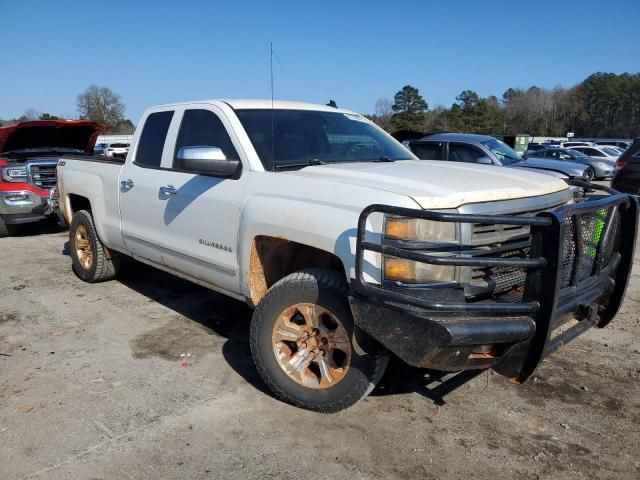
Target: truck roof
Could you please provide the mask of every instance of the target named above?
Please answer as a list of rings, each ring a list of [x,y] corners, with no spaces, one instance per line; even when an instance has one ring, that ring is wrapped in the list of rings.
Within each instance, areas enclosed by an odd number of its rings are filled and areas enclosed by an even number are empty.
[[[327,105],[304,102],[281,100],[261,99],[235,99],[223,98],[221,99],[207,99],[184,102],[179,102],[153,107],[156,108],[163,108],[197,104],[198,103],[225,103],[234,109],[271,109],[308,110],[334,112],[353,114],[358,114],[349,110],[327,106]]]

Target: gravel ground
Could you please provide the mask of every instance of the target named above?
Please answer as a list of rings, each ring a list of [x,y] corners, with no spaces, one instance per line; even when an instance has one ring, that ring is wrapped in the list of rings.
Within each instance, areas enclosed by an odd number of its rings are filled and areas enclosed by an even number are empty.
[[[84,284],[73,275],[65,248],[67,234],[33,229],[19,237],[0,240],[0,479],[241,478],[410,478],[621,479],[640,478],[640,270],[636,267],[622,312],[608,328],[587,333],[546,360],[533,380],[521,386],[511,386],[505,378],[488,372],[454,375],[409,368],[394,360],[381,384],[367,400],[340,414],[324,415],[293,408],[268,395],[253,366],[248,345],[249,309],[240,303],[137,263],[122,280],[96,285]]]

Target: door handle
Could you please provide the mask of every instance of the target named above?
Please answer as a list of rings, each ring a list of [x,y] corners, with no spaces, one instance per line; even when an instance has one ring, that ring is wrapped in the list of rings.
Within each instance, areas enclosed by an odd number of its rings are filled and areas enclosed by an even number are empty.
[[[124,190],[128,190],[132,188],[133,188],[134,184],[133,180],[129,179],[125,179],[120,182],[121,188]]]
[[[164,186],[160,187],[160,194],[164,195],[169,196],[177,194],[177,189],[171,185],[166,185],[168,186]]]

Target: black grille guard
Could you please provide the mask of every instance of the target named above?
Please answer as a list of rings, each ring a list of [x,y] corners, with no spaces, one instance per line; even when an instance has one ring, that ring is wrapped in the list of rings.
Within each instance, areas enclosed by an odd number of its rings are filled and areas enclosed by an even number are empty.
[[[638,198],[600,186],[588,186],[590,194],[600,191],[606,195],[590,195],[583,201],[542,212],[532,217],[512,215],[482,215],[434,212],[376,204],[366,207],[359,217],[356,244],[355,277],[352,281],[353,294],[390,308],[415,312],[427,318],[450,317],[508,317],[525,314],[535,321],[535,333],[520,369],[508,375],[523,380],[529,376],[544,357],[591,326],[604,327],[615,316],[623,300],[632,267],[638,219]],[[381,254],[433,265],[502,267],[520,268],[526,271],[524,291],[521,302],[507,303],[493,300],[473,301],[442,301],[411,294],[412,288],[389,288],[384,285],[365,282],[364,274],[364,255],[367,250]],[[530,226],[531,245],[527,258],[440,256],[421,253],[414,250],[384,244],[372,242],[365,240],[367,219],[374,213],[444,222]],[[552,339],[551,332],[564,323],[571,313],[581,320],[573,330]]]

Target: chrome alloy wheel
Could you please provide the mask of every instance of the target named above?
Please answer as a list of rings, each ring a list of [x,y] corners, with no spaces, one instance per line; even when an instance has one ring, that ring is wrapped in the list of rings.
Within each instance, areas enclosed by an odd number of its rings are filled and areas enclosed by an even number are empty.
[[[312,303],[300,303],[288,308],[281,313],[275,323],[272,335],[273,352],[280,367],[292,380],[305,387],[320,389],[332,387],[342,380],[348,371],[351,359],[351,344],[347,330],[336,316],[326,309]]]
[[[77,258],[83,269],[88,270],[93,266],[93,251],[87,228],[83,225],[79,225],[76,230],[75,235],[75,250]]]

